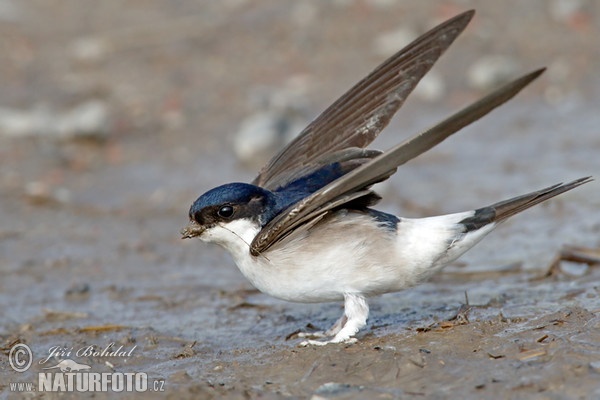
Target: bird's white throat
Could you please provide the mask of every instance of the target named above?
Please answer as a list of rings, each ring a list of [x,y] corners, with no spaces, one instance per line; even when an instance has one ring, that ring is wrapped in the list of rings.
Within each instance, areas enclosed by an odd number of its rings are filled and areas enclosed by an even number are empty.
[[[201,236],[201,240],[208,242],[219,244],[227,250],[237,259],[241,256],[249,256],[249,252],[250,244],[261,228],[257,223],[249,219],[238,219],[225,223],[222,222],[213,227],[206,230]]]

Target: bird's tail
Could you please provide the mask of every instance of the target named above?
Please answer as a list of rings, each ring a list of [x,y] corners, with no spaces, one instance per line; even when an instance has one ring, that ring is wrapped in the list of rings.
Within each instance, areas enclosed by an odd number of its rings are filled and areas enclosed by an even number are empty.
[[[467,218],[460,222],[467,227],[467,231],[476,230],[490,223],[494,222],[498,223],[503,221],[514,215],[551,198],[594,180],[590,177],[585,177],[566,183],[561,183],[536,191],[496,203],[489,206],[478,209],[472,217]]]

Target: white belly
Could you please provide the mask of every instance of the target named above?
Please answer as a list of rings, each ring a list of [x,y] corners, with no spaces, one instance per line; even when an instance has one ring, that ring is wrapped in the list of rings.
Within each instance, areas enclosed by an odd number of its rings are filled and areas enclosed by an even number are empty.
[[[269,249],[262,256],[254,257],[250,255],[248,245],[259,229],[240,222],[234,227],[228,225],[229,232],[234,229],[239,242],[233,246],[229,241],[221,244],[229,250],[240,270],[258,290],[286,301],[302,302],[321,302],[342,300],[345,293],[354,293],[369,296],[402,290],[426,279],[446,264],[454,260],[491,230],[491,226],[466,235],[460,234],[457,222],[473,214],[471,212],[421,219],[400,219],[397,232],[384,229],[377,225],[369,215],[351,212],[334,216],[307,231],[294,233]]]

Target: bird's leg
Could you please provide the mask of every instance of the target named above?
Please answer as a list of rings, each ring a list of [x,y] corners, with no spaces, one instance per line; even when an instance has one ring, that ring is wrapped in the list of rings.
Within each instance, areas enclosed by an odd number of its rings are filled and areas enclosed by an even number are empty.
[[[366,321],[368,317],[369,310],[367,302],[365,298],[359,295],[348,293],[344,295],[345,301],[345,309],[344,316],[329,330],[335,335],[331,340],[325,341],[319,341],[311,340],[303,341],[300,346],[317,345],[324,345],[330,343],[352,343],[356,342],[356,338],[352,338],[360,329],[366,325]],[[338,329],[337,333],[334,332]]]
[[[326,336],[333,336],[340,332],[345,325],[348,320],[348,319],[345,313],[344,313],[329,330],[328,329],[325,333]]]
[[[325,331],[307,332],[301,332],[297,334],[298,337],[303,338],[319,338],[330,337],[336,335],[344,326],[347,320],[345,312],[336,322],[331,328]]]

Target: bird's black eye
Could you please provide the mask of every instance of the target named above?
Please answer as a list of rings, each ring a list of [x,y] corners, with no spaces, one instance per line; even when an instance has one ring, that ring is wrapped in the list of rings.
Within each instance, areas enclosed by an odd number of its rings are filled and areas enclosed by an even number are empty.
[[[230,218],[234,213],[234,209],[233,207],[228,205],[224,205],[219,209],[217,215],[223,218]]]

